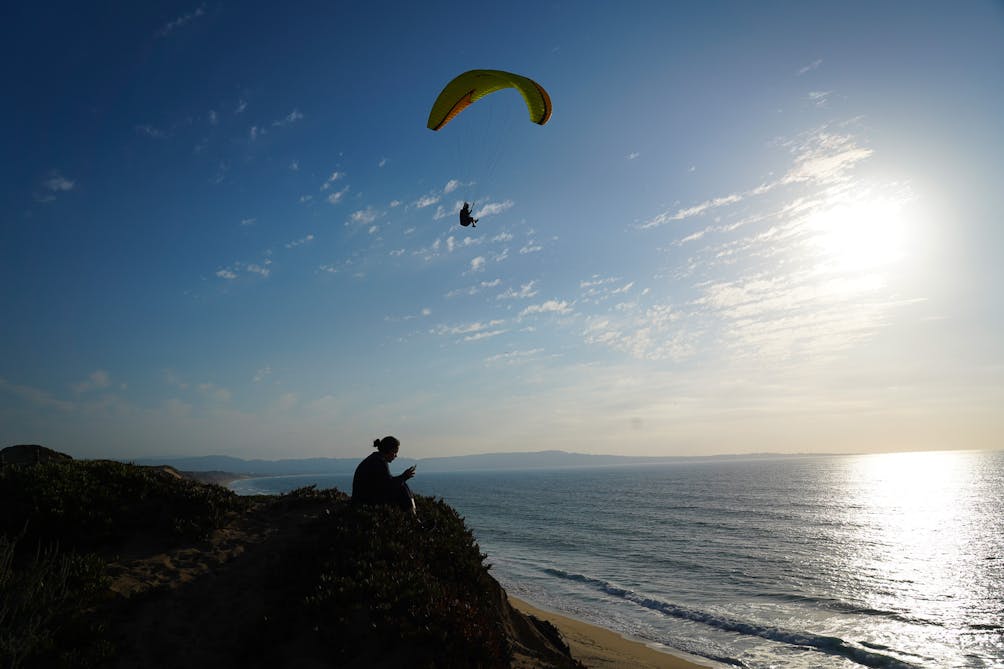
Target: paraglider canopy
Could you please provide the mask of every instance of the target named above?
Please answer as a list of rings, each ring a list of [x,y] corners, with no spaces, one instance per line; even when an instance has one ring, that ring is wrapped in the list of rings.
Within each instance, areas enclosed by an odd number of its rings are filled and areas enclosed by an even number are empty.
[[[448,83],[438,96],[431,109],[427,125],[429,129],[436,131],[440,129],[472,103],[496,91],[508,88],[514,88],[519,91],[526,103],[531,121],[544,126],[548,121],[552,110],[550,97],[543,87],[527,77],[499,70],[478,70],[467,71]]]

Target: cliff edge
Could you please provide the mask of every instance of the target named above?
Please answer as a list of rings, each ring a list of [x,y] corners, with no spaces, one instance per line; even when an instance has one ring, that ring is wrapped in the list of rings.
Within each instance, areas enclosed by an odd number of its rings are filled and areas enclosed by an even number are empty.
[[[518,669],[580,667],[553,625],[513,609],[461,516],[442,501],[418,497],[419,519],[391,508],[357,508],[340,491],[306,488],[278,497],[239,497],[224,488],[175,477],[167,472],[107,461],[56,460],[0,470],[0,507],[12,510],[0,519],[0,582],[8,593],[0,613],[8,628],[0,640],[0,666],[223,667],[513,667]]]

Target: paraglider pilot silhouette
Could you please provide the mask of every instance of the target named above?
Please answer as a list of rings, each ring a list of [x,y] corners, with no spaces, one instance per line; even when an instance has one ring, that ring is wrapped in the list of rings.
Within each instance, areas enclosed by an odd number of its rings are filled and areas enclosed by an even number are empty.
[[[479,219],[473,218],[470,205],[465,201],[463,206],[459,213],[459,220],[461,225],[465,227],[470,226],[475,227]]]

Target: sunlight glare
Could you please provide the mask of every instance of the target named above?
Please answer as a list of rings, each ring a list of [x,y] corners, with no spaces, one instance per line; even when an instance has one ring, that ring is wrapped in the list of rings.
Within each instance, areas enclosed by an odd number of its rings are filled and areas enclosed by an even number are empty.
[[[812,215],[809,220],[809,227],[813,235],[813,241],[818,247],[824,259],[823,266],[828,270],[840,272],[858,272],[883,267],[899,261],[904,255],[906,236],[906,227],[903,219],[901,202],[890,200],[866,200],[849,203],[841,203]]]

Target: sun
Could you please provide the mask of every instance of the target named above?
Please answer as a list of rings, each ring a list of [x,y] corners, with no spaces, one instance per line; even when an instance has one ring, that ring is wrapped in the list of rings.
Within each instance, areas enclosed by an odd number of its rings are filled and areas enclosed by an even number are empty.
[[[835,203],[811,215],[807,221],[812,241],[820,257],[820,265],[835,272],[848,273],[873,271],[893,264],[901,260],[905,254],[907,235],[902,202],[889,199],[867,199],[858,201]]]

